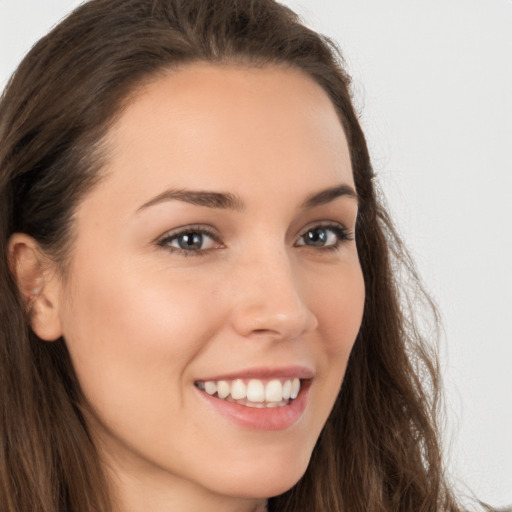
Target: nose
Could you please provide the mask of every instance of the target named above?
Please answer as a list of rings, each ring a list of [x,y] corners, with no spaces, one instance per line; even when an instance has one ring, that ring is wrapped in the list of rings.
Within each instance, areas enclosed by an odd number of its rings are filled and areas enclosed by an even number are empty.
[[[234,275],[234,285],[232,319],[233,327],[239,335],[246,337],[258,337],[276,340],[286,340],[295,339],[307,332],[315,330],[318,325],[317,317],[307,305],[305,294],[299,272],[294,270],[285,251],[279,254],[255,257],[250,261],[245,261]]]

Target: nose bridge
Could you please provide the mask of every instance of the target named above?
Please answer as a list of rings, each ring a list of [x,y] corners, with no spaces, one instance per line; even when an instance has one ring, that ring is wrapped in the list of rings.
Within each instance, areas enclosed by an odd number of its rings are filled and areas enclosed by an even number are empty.
[[[290,339],[298,337],[305,332],[316,328],[317,322],[313,312],[309,310],[301,283],[300,275],[294,265],[285,247],[267,247],[253,253],[240,265],[237,280],[236,304],[233,312],[235,329],[242,335],[247,336],[253,333],[264,334],[279,339]]]

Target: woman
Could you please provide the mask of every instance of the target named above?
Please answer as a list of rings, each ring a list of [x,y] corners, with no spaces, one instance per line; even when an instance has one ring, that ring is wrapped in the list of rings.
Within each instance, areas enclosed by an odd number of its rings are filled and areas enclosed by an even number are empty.
[[[291,11],[270,0],[93,0],[84,4],[33,48],[8,85],[0,106],[1,282],[1,504],[5,511],[272,510],[280,511],[399,510],[459,510],[444,478],[436,427],[438,376],[435,357],[401,309],[396,279],[398,261],[416,278],[377,196],[367,148],[349,96],[349,82],[333,43],[302,26]]]

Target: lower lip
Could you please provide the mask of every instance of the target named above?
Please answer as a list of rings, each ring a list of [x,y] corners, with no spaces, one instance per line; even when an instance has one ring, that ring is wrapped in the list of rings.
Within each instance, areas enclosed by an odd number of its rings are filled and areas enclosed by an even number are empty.
[[[196,388],[202,399],[206,401],[207,405],[212,408],[218,413],[241,426],[253,430],[274,431],[287,429],[297,423],[303,415],[306,407],[309,393],[310,381],[303,381],[301,384],[301,389],[296,399],[292,400],[290,404],[281,407],[261,408],[254,408],[226,401],[207,394],[207,393]]]

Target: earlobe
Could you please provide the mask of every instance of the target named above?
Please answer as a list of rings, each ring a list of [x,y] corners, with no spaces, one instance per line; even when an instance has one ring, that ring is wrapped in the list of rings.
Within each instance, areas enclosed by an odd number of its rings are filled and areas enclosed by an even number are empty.
[[[10,238],[8,248],[10,266],[17,283],[21,295],[24,301],[29,315],[31,328],[38,337],[46,341],[54,341],[62,336],[62,328],[59,315],[60,282],[56,275],[53,263],[44,255],[35,239],[23,233],[15,233]]]

